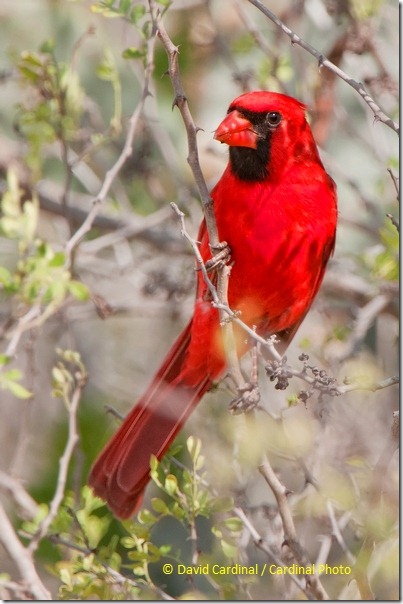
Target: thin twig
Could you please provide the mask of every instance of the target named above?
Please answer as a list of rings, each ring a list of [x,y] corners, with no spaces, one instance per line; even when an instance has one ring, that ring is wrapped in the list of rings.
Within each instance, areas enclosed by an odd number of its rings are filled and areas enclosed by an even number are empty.
[[[400,380],[398,375],[394,375],[384,379],[377,382],[372,382],[368,384],[353,383],[342,386],[337,387],[338,394],[343,394],[347,392],[355,391],[359,390],[375,392],[398,384]]]
[[[10,476],[4,472],[0,470],[0,489],[4,490],[10,493],[15,503],[23,512],[23,517],[30,520],[34,519],[38,512],[38,504],[25,489],[19,480]]]
[[[331,523],[332,529],[332,534],[343,551],[346,555],[348,561],[352,564],[356,563],[356,558],[351,552],[347,546],[341,532],[340,526],[337,520],[331,500],[327,500],[326,505],[329,519]],[[348,519],[352,514],[348,514]]]
[[[245,527],[249,532],[253,540],[255,546],[273,560],[278,567],[284,568],[284,563],[275,553],[265,541],[245,513],[242,508],[234,507],[232,511],[242,522]],[[307,597],[310,598],[309,590],[305,587],[302,581],[295,575],[290,573],[288,576]]]
[[[374,115],[376,120],[382,122],[393,130],[398,134],[399,132],[399,125],[383,112],[365,88],[362,82],[358,82],[342,70],[329,60],[321,53],[309,43],[305,41],[286,25],[259,0],[247,0],[267,17],[290,38],[292,43],[301,47],[317,59],[319,66],[327,68],[352,87],[363,99],[370,108]]]
[[[145,102],[149,94],[149,84],[154,66],[154,53],[156,28],[154,24],[151,34],[147,41],[147,48],[146,65],[144,75],[144,80],[140,99],[129,120],[129,127],[124,146],[120,155],[113,166],[106,173],[103,183],[99,192],[93,201],[91,209],[80,227],[67,242],[65,247],[66,261],[66,266],[70,267],[74,250],[84,236],[91,229],[95,219],[100,211],[102,206],[115,179],[128,158],[130,157],[133,151],[133,143],[138,124],[142,113]]]
[[[307,554],[298,539],[290,507],[288,501],[286,488],[281,482],[275,473],[268,459],[264,456],[261,464],[258,469],[274,494],[282,521],[286,543],[292,552],[298,564],[306,568],[312,566]],[[329,597],[322,585],[318,575],[306,575],[306,580],[310,590],[317,600],[328,600]]]
[[[396,177],[392,170],[393,169],[388,168],[387,170],[390,175],[391,178],[394,185],[397,196],[397,200],[399,201],[400,192],[399,187],[399,177]]]
[[[169,63],[169,67],[168,71],[174,91],[175,97],[173,102],[173,106],[177,106],[181,114],[186,129],[188,145],[188,155],[187,160],[192,171],[199,193],[202,203],[210,244],[213,249],[218,247],[220,242],[213,208],[213,203],[201,169],[199,160],[197,142],[197,133],[199,129],[196,126],[189,108],[186,95],[182,86],[178,63],[178,59],[179,49],[172,42],[160,18],[158,24],[158,35],[162,42],[167,52]]]
[[[32,552],[21,543],[3,507],[0,502],[0,541],[12,560],[16,565],[20,573],[21,577],[27,584],[28,588],[34,599],[39,600],[52,600],[51,595],[44,585],[39,577],[32,559]]]
[[[352,331],[346,343],[345,348],[342,354],[339,358],[339,362],[348,358],[353,354],[364,339],[370,327],[378,316],[388,305],[390,301],[389,296],[382,294],[378,294],[357,311],[357,314]]]
[[[86,375],[82,369],[76,376],[76,384],[68,405],[69,420],[68,425],[68,436],[64,451],[59,461],[59,470],[56,488],[55,492],[49,507],[49,511],[47,515],[40,524],[27,549],[32,552],[36,551],[42,538],[46,535],[50,526],[57,514],[64,497],[69,466],[76,445],[79,439],[77,425],[77,412],[83,389],[86,382]]]
[[[400,232],[400,225],[398,221],[391,213],[387,213],[386,215],[389,219],[398,232]]]
[[[31,329],[33,324],[37,319],[40,315],[40,304],[34,304],[18,321],[9,343],[4,354],[8,357],[13,357],[15,354],[20,340],[22,336],[26,331]]]

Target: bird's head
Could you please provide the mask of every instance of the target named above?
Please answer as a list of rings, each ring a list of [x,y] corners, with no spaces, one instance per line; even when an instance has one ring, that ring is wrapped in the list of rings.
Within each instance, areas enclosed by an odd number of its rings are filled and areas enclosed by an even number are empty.
[[[215,139],[230,146],[230,160],[233,171],[242,180],[258,181],[267,178],[273,166],[274,162],[285,161],[288,156],[309,153],[316,152],[309,126],[305,117],[306,106],[293,98],[279,93],[259,91],[242,94],[232,102],[224,119],[215,131]]]

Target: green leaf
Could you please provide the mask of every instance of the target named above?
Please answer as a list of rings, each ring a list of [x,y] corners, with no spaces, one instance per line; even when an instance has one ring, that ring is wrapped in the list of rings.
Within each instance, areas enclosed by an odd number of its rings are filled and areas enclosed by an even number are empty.
[[[144,524],[148,524],[155,523],[156,519],[157,518],[153,515],[151,511],[146,509],[142,509],[138,514],[138,521]]]
[[[167,493],[172,496],[176,493],[178,489],[178,485],[177,480],[175,476],[171,474],[170,474],[166,477],[164,486]]]
[[[166,504],[162,499],[155,497],[151,499],[151,505],[155,511],[161,514],[165,514],[169,513],[169,510]]]
[[[224,553],[227,557],[231,558],[235,558],[237,554],[238,550],[236,546],[233,544],[223,539],[221,541],[221,546]]]
[[[145,50],[134,47],[129,47],[122,52],[122,58],[127,59],[137,59],[141,58],[145,56]]]
[[[119,18],[121,17],[121,13],[116,9],[110,6],[106,6],[105,3],[103,4],[93,4],[90,9],[92,12],[101,14],[105,17],[112,18]]]
[[[232,532],[237,532],[235,533],[241,532],[243,528],[243,524],[241,520],[237,517],[230,517],[232,518],[227,518],[223,520],[223,524]]]
[[[89,299],[89,291],[87,287],[82,283],[78,281],[73,280],[68,283],[68,289],[71,294],[76,299],[81,301],[85,301]]]
[[[55,48],[55,43],[53,39],[47,39],[40,47],[40,52],[48,54],[52,54],[54,52]]]
[[[7,386],[11,393],[18,398],[26,400],[32,397],[32,393],[29,391],[23,386],[17,382],[16,382],[10,381],[12,382],[8,382]]]
[[[21,379],[22,377],[22,372],[18,369],[10,369],[4,374],[4,378],[11,381],[17,381]]]
[[[3,286],[3,287],[7,289],[11,287],[14,282],[13,276],[11,274],[9,270],[4,267],[0,266],[0,282]]]
[[[0,354],[0,365],[4,366],[5,365],[9,363],[11,361],[11,357],[5,354]]]
[[[125,14],[127,13],[131,6],[131,0],[120,0],[119,5],[119,12],[124,15]]]
[[[130,13],[130,20],[135,24],[143,17],[146,12],[146,9],[144,5],[138,4],[133,7]]]
[[[66,383],[66,371],[58,367],[53,367],[52,370],[52,379],[54,383],[54,385],[62,385]]]
[[[193,464],[199,455],[201,450],[201,440],[190,435],[186,442],[187,448],[192,459]]]
[[[49,263],[50,268],[51,267],[56,267],[63,266],[65,262],[65,254],[63,251],[59,251],[54,254],[54,255],[52,259]]]
[[[158,470],[159,462],[156,456],[152,455],[151,454],[150,461],[150,468],[152,472],[156,472]]]
[[[214,512],[227,512],[231,510],[233,508],[234,504],[233,499],[230,497],[220,497],[213,500],[211,506],[211,510]]]

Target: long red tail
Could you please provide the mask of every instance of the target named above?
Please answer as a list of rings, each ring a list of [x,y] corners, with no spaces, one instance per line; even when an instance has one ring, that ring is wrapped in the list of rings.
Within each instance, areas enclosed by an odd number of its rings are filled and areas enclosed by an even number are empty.
[[[96,494],[106,500],[115,515],[121,518],[129,518],[141,504],[143,492],[149,480],[150,456],[154,455],[161,459],[194,408],[211,385],[212,381],[208,375],[204,375],[196,387],[187,386],[184,379],[186,355],[190,340],[192,320],[173,345],[161,367],[147,390],[138,403],[127,416],[117,432],[99,455],[90,473],[89,482]]]

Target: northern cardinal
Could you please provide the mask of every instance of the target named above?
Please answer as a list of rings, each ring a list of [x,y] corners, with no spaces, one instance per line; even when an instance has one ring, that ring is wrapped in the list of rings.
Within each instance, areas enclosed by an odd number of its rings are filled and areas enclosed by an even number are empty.
[[[220,240],[228,243],[233,264],[229,282],[228,297],[230,309],[240,311],[240,318],[264,337],[276,334],[285,349],[308,311],[321,284],[327,262],[334,249],[337,217],[336,186],[322,165],[305,113],[307,108],[300,102],[288,96],[272,92],[256,91],[241,95],[232,102],[224,119],[215,132],[215,139],[229,146],[229,162],[221,178],[211,193]],[[100,454],[91,471],[89,482],[96,494],[105,500],[116,516],[127,519],[140,507],[143,493],[149,479],[150,455],[161,459],[194,408],[215,381],[224,374],[226,363],[217,310],[212,305],[207,286],[199,271],[193,317],[171,348],[147,390]],[[205,262],[211,258],[207,230],[203,220],[199,231],[200,251]],[[240,354],[246,351],[246,333],[238,331],[237,347]]]

